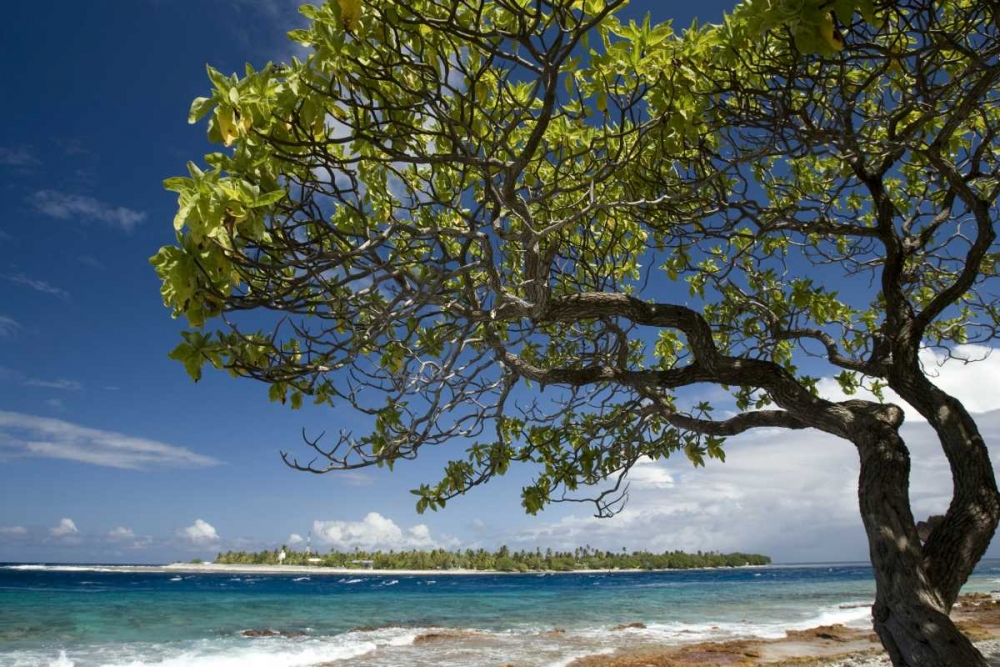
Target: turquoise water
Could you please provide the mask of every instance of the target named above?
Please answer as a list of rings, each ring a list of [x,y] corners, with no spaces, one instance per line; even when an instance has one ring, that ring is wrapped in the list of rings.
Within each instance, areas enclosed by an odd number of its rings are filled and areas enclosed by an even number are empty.
[[[855,564],[642,573],[427,576],[195,574],[108,571],[100,567],[0,566],[0,666],[182,666],[225,667],[232,665],[291,667],[332,663],[346,667],[408,665],[444,667],[510,662],[525,666],[556,667],[584,655],[643,645],[751,636],[780,637],[788,630],[838,622],[866,627],[874,587],[869,566]],[[983,562],[966,587],[971,592],[1000,588],[1000,562]],[[642,622],[646,627],[612,631],[613,626]],[[431,641],[415,641],[419,635],[437,634]],[[247,630],[272,636],[244,636]]]

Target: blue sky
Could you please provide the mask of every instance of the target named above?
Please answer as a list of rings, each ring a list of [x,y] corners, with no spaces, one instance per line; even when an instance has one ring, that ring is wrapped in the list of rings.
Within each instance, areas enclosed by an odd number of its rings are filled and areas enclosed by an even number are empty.
[[[196,386],[168,356],[181,328],[163,308],[148,257],[173,240],[174,197],[160,183],[208,150],[203,127],[186,123],[189,101],[207,91],[206,62],[226,73],[295,52],[283,34],[299,22],[292,3],[281,0],[149,0],[12,4],[6,10],[0,37],[5,63],[0,160],[0,489],[0,561],[155,562],[209,556],[221,548],[269,548],[315,529],[314,546],[497,546],[576,546],[761,550],[781,560],[865,559],[867,553],[854,501],[855,455],[849,446],[814,434],[759,433],[731,444],[729,462],[694,471],[682,460],[640,467],[629,511],[612,521],[594,522],[583,507],[556,507],[534,518],[520,512],[518,494],[525,472],[515,472],[434,514],[417,516],[409,489],[435,478],[449,452],[435,452],[390,474],[384,471],[321,477],[298,474],[282,466],[277,451],[300,446],[299,433],[351,428],[350,412],[309,409],[294,413],[267,401],[266,387],[211,372]],[[940,508],[947,498],[948,472],[920,424],[910,427],[915,457],[914,501],[920,511]],[[997,385],[998,367],[990,360],[972,370],[950,364],[941,375],[960,394],[973,385],[976,412],[1000,409],[983,387]],[[635,2],[630,15],[654,8],[654,19],[674,15],[681,26],[691,21],[692,4]],[[718,16],[725,3],[705,2],[697,6],[707,21]],[[1000,419],[987,416],[987,435],[1000,431]]]

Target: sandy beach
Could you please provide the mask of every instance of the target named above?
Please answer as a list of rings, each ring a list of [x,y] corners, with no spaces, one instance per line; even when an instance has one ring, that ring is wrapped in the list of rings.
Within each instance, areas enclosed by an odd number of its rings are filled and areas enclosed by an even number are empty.
[[[79,571],[148,573],[203,574],[255,574],[260,575],[277,574],[322,575],[340,576],[349,575],[382,576],[419,576],[424,577],[486,575],[510,575],[527,574],[540,575],[657,572],[661,570],[622,569],[602,570],[587,569],[567,570],[542,570],[523,573],[497,570],[478,570],[457,568],[447,569],[385,569],[363,568],[341,568],[318,566],[199,563],[173,563],[166,565],[19,565],[14,567],[22,570]],[[688,568],[683,571],[700,571],[718,569],[741,569],[737,568]],[[754,568],[771,567],[767,566],[747,566]]]

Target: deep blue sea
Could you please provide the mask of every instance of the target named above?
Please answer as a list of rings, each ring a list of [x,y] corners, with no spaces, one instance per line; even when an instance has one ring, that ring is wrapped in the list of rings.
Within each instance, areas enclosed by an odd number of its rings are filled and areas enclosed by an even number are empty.
[[[870,567],[859,564],[816,565],[643,573],[407,576],[338,575],[121,572],[95,566],[0,565],[0,665],[7,667],[142,667],[150,664],[165,667],[431,666],[444,667],[514,663],[520,666],[559,667],[585,655],[644,645],[749,636],[780,637],[788,630],[839,622],[866,627],[874,588]],[[1000,561],[983,561],[965,590],[988,591],[1000,588]],[[611,630],[615,625],[642,623],[646,627]],[[274,636],[245,636],[246,631],[268,631]],[[437,634],[428,641],[418,636]]]

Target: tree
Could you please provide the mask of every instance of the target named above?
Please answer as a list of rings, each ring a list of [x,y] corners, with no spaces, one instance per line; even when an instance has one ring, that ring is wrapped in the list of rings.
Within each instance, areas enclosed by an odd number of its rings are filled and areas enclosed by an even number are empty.
[[[308,58],[227,77],[209,68],[214,93],[192,104],[192,123],[209,114],[209,138],[229,148],[165,184],[179,195],[178,242],[153,257],[166,304],[193,327],[172,353],[197,381],[205,364],[270,384],[271,400],[350,406],[370,418],[370,432],[305,440],[317,458],[304,464],[284,453],[285,463],[313,472],[394,464],[436,444],[466,445],[438,482],[416,489],[419,510],[436,507],[522,462],[538,471],[522,498],[527,512],[576,496],[581,488],[611,482],[592,499],[599,515],[612,515],[626,498],[625,474],[636,461],[683,452],[697,465],[724,456],[723,439],[757,427],[814,428],[854,443],[861,459],[859,498],[877,584],[874,625],[895,666],[986,665],[981,655],[948,618],[957,593],[986,549],[1000,519],[1000,498],[984,442],[969,411],[934,384],[921,365],[920,352],[929,346],[953,355],[962,343],[993,341],[1000,318],[995,301],[1000,56],[997,7],[986,0],[910,0],[899,2],[791,0],[740,5],[720,23],[675,33],[669,24],[622,23],[615,17],[625,0],[376,0],[302,8],[311,25],[289,35],[313,50]],[[908,501],[909,455],[899,432],[903,410],[883,400],[828,401],[816,392],[816,376],[832,369],[846,392],[893,390],[930,422],[951,465],[955,491],[947,513],[921,543]],[[687,408],[677,394],[700,382],[730,388],[739,414],[716,420],[709,402]]]

